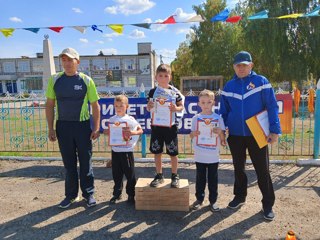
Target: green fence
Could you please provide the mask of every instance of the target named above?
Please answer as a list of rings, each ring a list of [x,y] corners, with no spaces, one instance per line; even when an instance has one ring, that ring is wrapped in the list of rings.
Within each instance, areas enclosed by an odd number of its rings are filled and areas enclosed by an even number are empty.
[[[44,154],[49,153],[59,152],[59,150],[57,142],[49,142],[47,136],[47,126],[45,116],[45,97],[33,94],[26,96],[22,94],[14,96],[8,94],[4,97],[0,98],[0,152],[6,152],[7,155],[15,155],[18,153],[28,155],[39,152]],[[292,133],[281,135],[278,142],[270,147],[270,154],[273,156],[281,156],[285,159],[288,156],[304,156],[308,157],[313,155],[314,120],[312,116],[308,113],[305,99],[302,99],[300,107],[299,113],[293,113],[292,129]],[[179,135],[179,151],[181,155],[187,157],[192,155],[191,140],[188,135]],[[106,136],[101,135],[99,139],[94,142],[94,152],[99,153],[103,153],[110,152],[110,147],[108,146]],[[221,155],[229,155],[230,153],[227,147],[221,151]],[[135,151],[142,153],[141,142],[139,142]],[[149,136],[147,136],[147,148],[149,145]],[[146,149],[147,154],[150,152]]]

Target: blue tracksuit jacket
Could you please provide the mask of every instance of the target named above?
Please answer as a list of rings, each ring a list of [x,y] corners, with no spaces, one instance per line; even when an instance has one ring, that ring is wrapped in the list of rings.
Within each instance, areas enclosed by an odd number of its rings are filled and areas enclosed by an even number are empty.
[[[243,136],[253,136],[245,122],[249,118],[267,109],[270,127],[269,128],[271,133],[281,134],[280,124],[278,114],[278,107],[274,92],[270,83],[264,76],[258,75],[252,70],[251,73],[246,77],[242,79],[238,78],[235,74],[234,78],[227,82],[222,92],[220,102],[220,113],[224,120],[225,125],[228,127],[230,135]]]

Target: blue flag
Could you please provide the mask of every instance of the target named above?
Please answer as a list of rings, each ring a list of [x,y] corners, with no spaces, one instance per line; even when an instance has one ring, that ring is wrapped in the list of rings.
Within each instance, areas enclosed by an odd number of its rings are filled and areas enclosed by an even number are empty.
[[[229,16],[229,12],[230,13],[228,9],[226,9],[224,10],[218,14],[211,18],[211,22],[221,21],[225,21]]]

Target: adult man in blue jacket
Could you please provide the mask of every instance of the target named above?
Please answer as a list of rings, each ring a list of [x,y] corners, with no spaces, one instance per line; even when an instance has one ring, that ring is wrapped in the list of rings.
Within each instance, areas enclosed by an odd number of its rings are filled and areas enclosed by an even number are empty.
[[[256,173],[260,190],[263,196],[262,201],[263,214],[265,219],[272,221],[275,217],[272,208],[275,201],[275,195],[269,171],[269,162],[268,145],[260,149],[245,121],[251,117],[265,110],[268,112],[269,126],[270,133],[266,140],[271,144],[278,140],[278,136],[281,132],[280,124],[278,116],[278,107],[274,92],[270,83],[264,76],[258,75],[252,70],[253,64],[251,54],[245,51],[242,51],[235,55],[233,66],[236,75],[231,80],[227,82],[222,92],[221,101],[220,112],[229,131],[228,143],[232,155],[235,175],[234,188],[234,199],[228,204],[228,208],[237,209],[245,203],[247,192],[247,177],[245,172],[246,152],[247,148]]]

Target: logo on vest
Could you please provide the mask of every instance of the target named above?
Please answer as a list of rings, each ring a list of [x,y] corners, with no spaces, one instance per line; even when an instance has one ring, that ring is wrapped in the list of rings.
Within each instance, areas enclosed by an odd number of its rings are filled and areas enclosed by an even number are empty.
[[[248,86],[247,84],[247,90],[251,90],[255,88],[255,86],[251,81]]]
[[[82,90],[82,85],[74,85],[74,90]]]

